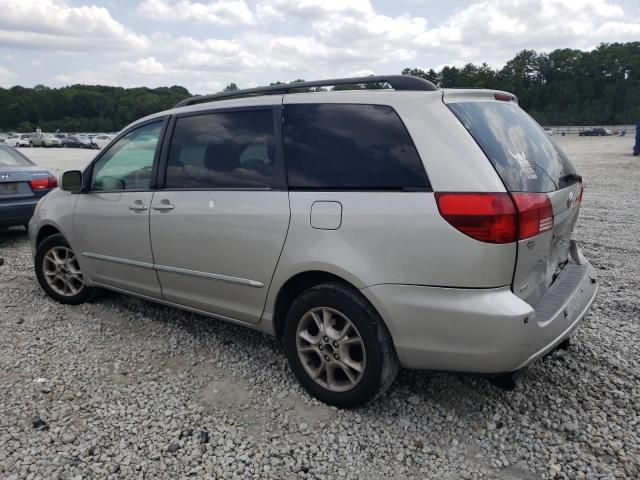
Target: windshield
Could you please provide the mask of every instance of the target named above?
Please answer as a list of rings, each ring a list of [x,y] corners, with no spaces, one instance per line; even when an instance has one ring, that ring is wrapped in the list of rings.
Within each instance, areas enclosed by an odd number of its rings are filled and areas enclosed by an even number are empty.
[[[7,166],[29,166],[33,165],[28,159],[18,152],[12,149],[4,147],[0,147],[0,167]]]
[[[484,152],[496,170],[508,190],[514,192],[549,192],[564,188],[578,181],[579,177],[567,157],[534,120],[513,102],[460,102],[447,105],[467,129]]]

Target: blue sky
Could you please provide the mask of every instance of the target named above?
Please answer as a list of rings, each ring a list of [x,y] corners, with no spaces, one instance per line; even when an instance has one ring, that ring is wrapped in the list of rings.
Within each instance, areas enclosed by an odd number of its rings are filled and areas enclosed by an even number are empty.
[[[590,49],[602,42],[640,41],[640,3],[636,0],[486,0],[480,1],[392,0],[380,1],[358,0],[0,0],[0,86],[44,84],[54,86],[82,83],[134,86],[184,85],[195,93],[217,92],[230,82],[246,87],[299,78],[310,79],[369,74],[398,73],[405,67],[439,68],[445,65],[486,62],[495,67],[501,66],[517,52],[525,48],[546,51],[564,47]]]

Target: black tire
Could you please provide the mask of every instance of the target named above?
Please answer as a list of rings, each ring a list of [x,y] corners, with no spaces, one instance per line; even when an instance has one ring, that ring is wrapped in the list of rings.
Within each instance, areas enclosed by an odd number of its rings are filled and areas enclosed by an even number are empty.
[[[331,282],[312,287],[301,294],[293,303],[287,315],[284,332],[284,344],[289,364],[298,380],[311,395],[325,403],[342,408],[353,408],[361,406],[373,400],[388,389],[394,381],[400,366],[390,335],[378,313],[360,293],[346,284],[338,282]],[[339,312],[347,317],[357,330],[362,340],[366,356],[366,361],[363,373],[358,382],[351,389],[339,392],[331,390],[316,382],[306,370],[298,353],[296,340],[298,326],[305,314],[311,310],[319,307],[326,307]]]
[[[51,288],[45,278],[43,262],[46,255],[52,248],[60,246],[70,248],[69,244],[62,235],[57,234],[45,238],[37,247],[35,258],[35,271],[38,282],[40,286],[48,296],[57,301],[64,304],[76,305],[84,303],[93,299],[96,294],[96,289],[88,286],[84,285],[76,295],[62,295]]]

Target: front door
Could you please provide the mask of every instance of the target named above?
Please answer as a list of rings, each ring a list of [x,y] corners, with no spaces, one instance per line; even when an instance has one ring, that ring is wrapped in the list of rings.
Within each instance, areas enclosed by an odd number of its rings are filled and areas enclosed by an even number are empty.
[[[270,282],[285,240],[290,214],[287,190],[276,188],[282,173],[280,151],[276,152],[274,117],[274,108],[269,106],[257,110],[210,113],[177,117],[167,159],[165,187],[154,194],[151,206],[150,227],[155,265],[165,300],[248,323],[257,323],[261,316]]]
[[[161,298],[160,285],[154,268],[149,233],[149,211],[152,200],[152,172],[163,124],[161,120],[137,128],[124,135],[97,159],[93,165],[88,192],[79,195],[74,214],[75,247],[80,254],[83,271],[95,282],[105,285],[156,298]]]

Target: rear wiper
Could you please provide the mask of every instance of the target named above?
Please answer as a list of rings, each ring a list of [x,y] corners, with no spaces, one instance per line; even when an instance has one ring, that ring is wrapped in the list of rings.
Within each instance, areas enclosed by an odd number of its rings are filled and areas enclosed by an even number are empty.
[[[558,184],[559,182],[559,186],[562,185],[567,185],[572,184],[578,182],[582,182],[582,177],[579,175],[575,173],[567,173],[569,174],[562,175],[559,179]]]

